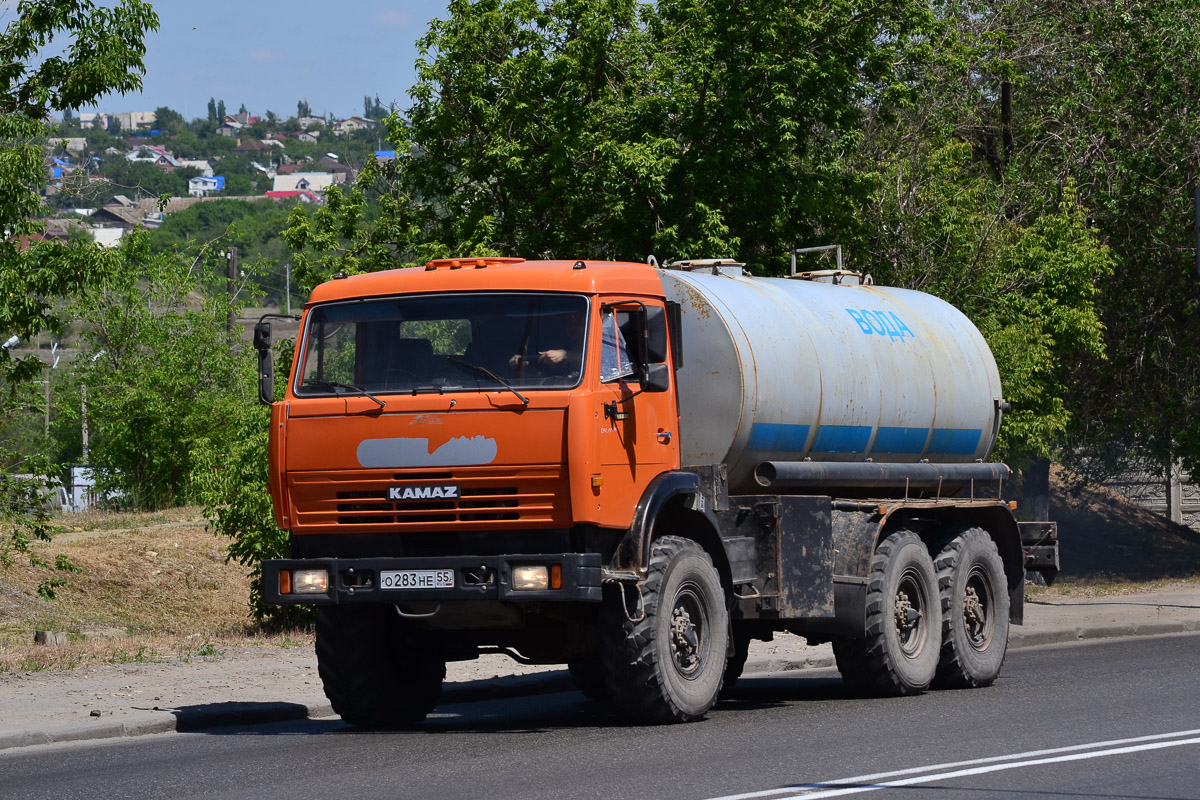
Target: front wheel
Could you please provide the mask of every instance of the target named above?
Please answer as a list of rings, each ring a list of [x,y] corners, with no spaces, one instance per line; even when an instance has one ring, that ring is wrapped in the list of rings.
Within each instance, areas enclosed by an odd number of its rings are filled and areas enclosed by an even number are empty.
[[[934,684],[947,688],[972,688],[990,685],[998,676],[1005,657],[1009,631],[1009,599],[1003,564],[993,539],[983,529],[971,528],[954,537],[941,549],[935,563],[940,591],[940,601],[943,619],[941,655]]]
[[[602,664],[609,695],[624,713],[650,722],[685,722],[701,718],[717,700],[721,689],[729,640],[729,622],[725,596],[718,574],[706,552],[694,541],[668,535],[653,542],[648,575],[641,585],[640,602],[630,602],[630,591],[616,585],[607,587],[603,612],[604,642]]]
[[[908,695],[921,693],[929,687],[937,670],[941,640],[942,617],[933,562],[922,540],[911,531],[899,531],[886,538],[876,549],[868,579],[864,628],[862,637],[836,639],[833,644],[838,668],[846,684],[857,690],[880,695]]]
[[[445,674],[445,660],[428,635],[406,626],[389,605],[318,606],[316,614],[316,651],[319,675],[334,711],[349,724],[372,727],[404,726],[418,722],[431,712],[439,699]]]

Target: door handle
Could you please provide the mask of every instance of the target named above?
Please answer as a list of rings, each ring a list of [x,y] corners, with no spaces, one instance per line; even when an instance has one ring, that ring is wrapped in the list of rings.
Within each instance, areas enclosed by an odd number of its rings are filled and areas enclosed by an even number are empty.
[[[672,431],[661,431],[656,434],[658,439],[665,444],[670,442],[672,437]]]

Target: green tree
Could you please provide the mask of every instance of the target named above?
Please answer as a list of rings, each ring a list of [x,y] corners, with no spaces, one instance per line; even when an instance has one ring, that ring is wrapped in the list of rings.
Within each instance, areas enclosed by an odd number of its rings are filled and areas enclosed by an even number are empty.
[[[380,120],[388,114],[388,109],[382,104],[378,95],[372,99],[368,94],[364,98],[364,117],[374,120]]]
[[[181,114],[166,106],[162,106],[155,109],[155,121],[154,128],[165,131],[173,134],[177,134],[186,129],[186,122]]]
[[[254,379],[249,358],[239,357],[235,343],[238,332],[227,329],[226,321],[247,298],[235,299],[223,292],[203,293],[193,264],[206,256],[203,250],[190,259],[151,253],[145,232],[134,232],[122,243],[122,255],[130,268],[109,279],[102,291],[75,310],[88,329],[85,335],[89,347],[82,359],[81,379],[88,388],[89,426],[94,435],[90,456],[100,490],[120,493],[128,504],[141,509],[158,508],[193,499],[191,449],[200,438],[219,440],[228,433],[224,422],[240,407],[254,402]]]
[[[116,254],[86,243],[38,242],[42,206],[38,192],[44,182],[41,145],[49,131],[44,121],[52,110],[85,106],[111,92],[125,93],[141,87],[145,34],[159,25],[150,4],[141,0],[123,0],[110,6],[83,0],[27,0],[16,5],[16,16],[0,33],[0,199],[0,339],[15,335],[24,341],[41,332],[60,331],[65,320],[59,298],[89,290],[121,268]],[[31,538],[50,538],[44,506],[26,484],[16,485],[9,472],[0,468],[0,560],[7,562],[14,551],[25,552]],[[13,389],[41,372],[36,357],[14,358],[8,348],[0,348],[0,428],[12,418]],[[26,471],[52,475],[53,467],[35,455],[20,454]],[[69,42],[61,53],[49,56],[44,50],[51,39]]]
[[[101,173],[109,182],[109,196],[117,194],[158,197],[167,196],[186,196],[187,188],[186,171],[165,172],[152,164],[143,162],[132,162],[120,156],[115,156],[104,162]]]
[[[1064,187],[1073,186],[1097,241],[1108,248],[1113,268],[1077,276],[1076,289],[1082,296],[1094,290],[1103,348],[1056,348],[1064,377],[1059,395],[1070,418],[1068,428],[1047,439],[1053,453],[1078,465],[1119,462],[1138,452],[1165,462],[1181,456],[1200,470],[1200,283],[1195,275],[1193,188],[1200,184],[1200,66],[1193,55],[1200,46],[1194,3],[1183,0],[1152,2],[1117,0],[1022,0],[1002,3],[954,2],[938,5],[942,29],[934,43],[935,56],[922,76],[923,91],[918,108],[897,126],[877,126],[860,152],[859,170],[883,163],[906,167],[897,192],[922,180],[921,152],[937,150],[936,142],[958,141],[970,144],[971,154],[962,175],[989,178],[1001,193],[993,207],[994,227],[1031,227],[1039,218],[1054,215]],[[890,234],[900,230],[894,221],[877,226]],[[886,255],[897,243],[883,242],[878,251]]]
[[[310,223],[296,213],[291,233],[293,245],[306,251],[297,268],[316,279],[336,268],[372,269],[454,252],[610,257],[739,255],[772,269],[782,269],[787,248],[851,225],[870,185],[841,169],[841,154],[855,146],[865,106],[884,108],[907,96],[906,74],[922,56],[930,14],[921,2],[896,2],[859,8],[843,1],[802,10],[783,0],[720,8],[681,0],[644,4],[626,0],[533,3],[526,0],[453,1],[446,20],[434,20],[419,45],[418,79],[408,117],[388,117],[388,137],[406,156],[393,163],[365,170],[357,188],[342,196],[335,192]],[[364,200],[380,196],[378,223],[367,227]]]
[[[214,98],[210,97],[207,108],[208,114],[208,122],[219,122],[219,118],[217,112],[216,102]]]
[[[168,215],[159,228],[147,232],[149,245],[154,252],[190,252],[195,242],[211,244],[216,248],[237,246],[242,262],[265,261],[263,274],[254,276],[256,290],[280,305],[285,305],[285,287],[284,264],[290,256],[282,235],[292,203],[252,202],[233,200],[214,200]],[[225,263],[213,257],[203,263],[206,267],[204,286],[210,291],[224,291]]]
[[[307,100],[300,100],[297,104],[297,117],[300,118],[312,115],[311,114],[311,108]]]
[[[981,330],[994,353],[1012,412],[1005,416],[997,454],[1021,467],[1059,453],[1074,416],[1068,398],[1073,388],[1075,359],[1081,354],[1104,357],[1103,329],[1097,307],[1098,285],[1113,269],[1113,256],[1089,222],[1072,184],[1054,193],[1058,204],[1046,213],[1025,215],[1021,220],[1008,219],[1014,200],[1010,187],[994,179],[974,161],[970,143],[929,139],[905,152],[905,157],[886,161],[867,220],[875,234],[863,243],[878,281],[937,294],[965,312]]]

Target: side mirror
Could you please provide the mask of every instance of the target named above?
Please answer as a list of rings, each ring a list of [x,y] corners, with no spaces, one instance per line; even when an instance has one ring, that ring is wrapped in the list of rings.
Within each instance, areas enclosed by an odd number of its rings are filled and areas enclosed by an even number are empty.
[[[660,306],[644,306],[646,338],[646,351],[647,363],[652,364],[666,363],[669,344],[666,309]]]
[[[273,355],[269,347],[258,349],[258,371],[259,399],[262,404],[271,405],[274,401],[274,376]],[[257,347],[258,332],[256,327],[255,337]],[[262,325],[267,323],[258,323]]]
[[[271,346],[271,323],[261,320],[255,325],[253,339],[253,347],[260,352],[269,351]]]
[[[667,364],[663,363],[656,363],[645,366],[645,375],[642,381],[641,391],[649,393],[659,393],[667,391],[670,385],[670,370]]]

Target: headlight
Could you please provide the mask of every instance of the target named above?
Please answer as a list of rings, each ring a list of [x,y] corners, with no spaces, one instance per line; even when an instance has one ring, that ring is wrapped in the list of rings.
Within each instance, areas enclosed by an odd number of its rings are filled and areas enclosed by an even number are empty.
[[[537,566],[526,566],[512,567],[512,590],[546,590],[550,588],[549,568],[544,565]]]
[[[280,594],[327,594],[329,589],[329,572],[324,569],[312,569],[310,570],[285,570],[280,572]]]

